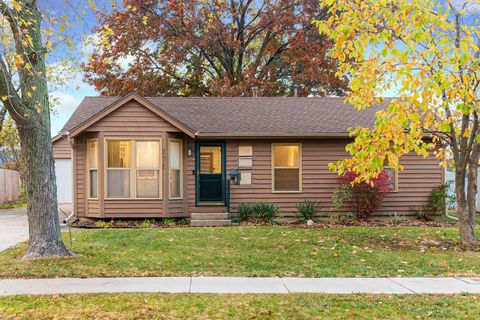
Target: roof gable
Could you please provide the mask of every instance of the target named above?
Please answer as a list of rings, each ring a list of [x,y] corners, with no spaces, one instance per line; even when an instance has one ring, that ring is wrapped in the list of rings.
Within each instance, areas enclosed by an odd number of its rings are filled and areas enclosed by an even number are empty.
[[[69,124],[73,126],[69,130],[69,136],[73,138],[91,126],[109,115],[116,110],[133,100],[150,111],[163,119],[181,131],[194,138],[194,132],[189,128],[167,113],[151,104],[149,101],[134,93],[132,93],[120,98],[115,98],[114,102],[107,100],[108,106],[104,106],[98,110],[92,110],[90,117],[89,112],[85,113],[84,111],[85,106],[80,110],[81,112],[79,116],[81,119],[75,119],[75,112],[71,117],[64,128]],[[81,118],[85,118],[83,122]],[[94,109],[99,109],[98,107]]]

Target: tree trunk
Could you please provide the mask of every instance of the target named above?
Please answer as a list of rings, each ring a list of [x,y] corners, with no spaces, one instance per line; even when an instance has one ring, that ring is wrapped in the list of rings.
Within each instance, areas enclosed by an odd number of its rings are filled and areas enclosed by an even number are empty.
[[[475,221],[476,207],[477,177],[477,166],[473,165],[468,167],[468,173],[467,177],[468,181],[468,186],[466,186],[465,175],[457,171],[455,177],[455,190],[457,201],[458,227],[459,225],[460,240],[461,244],[467,249],[472,249],[476,244]]]
[[[62,240],[58,214],[54,164],[48,115],[41,113],[36,116],[35,119],[29,119],[23,126],[19,127],[19,132],[22,148],[22,156],[25,163],[25,184],[27,196],[27,212],[29,227],[29,244],[23,259],[30,259],[54,256],[70,256],[74,255],[71,251],[67,249]]]

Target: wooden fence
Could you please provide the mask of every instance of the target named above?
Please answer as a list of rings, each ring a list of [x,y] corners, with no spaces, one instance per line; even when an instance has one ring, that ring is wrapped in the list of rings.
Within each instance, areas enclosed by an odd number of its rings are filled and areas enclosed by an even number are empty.
[[[18,171],[11,170],[0,168],[0,203],[13,202],[18,200],[20,196],[20,176]]]

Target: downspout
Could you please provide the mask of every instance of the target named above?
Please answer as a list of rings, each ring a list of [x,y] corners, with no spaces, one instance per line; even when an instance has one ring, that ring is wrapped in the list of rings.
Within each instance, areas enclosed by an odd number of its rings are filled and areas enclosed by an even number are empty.
[[[458,217],[452,216],[448,213],[448,207],[446,204],[445,209],[445,216],[449,219],[456,221],[458,221]]]

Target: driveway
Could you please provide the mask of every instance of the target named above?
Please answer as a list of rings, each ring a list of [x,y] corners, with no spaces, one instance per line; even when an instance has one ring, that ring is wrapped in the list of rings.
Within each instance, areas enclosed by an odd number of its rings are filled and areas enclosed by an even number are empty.
[[[0,252],[5,250],[12,246],[13,246],[20,242],[28,240],[28,223],[26,213],[26,207],[19,207],[21,208],[5,209],[0,209]]]

